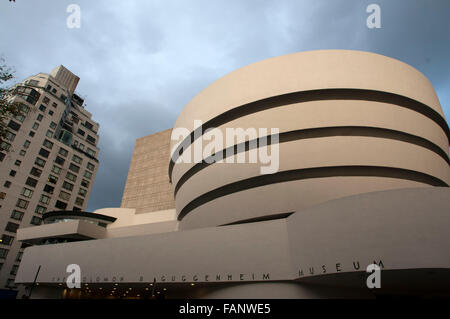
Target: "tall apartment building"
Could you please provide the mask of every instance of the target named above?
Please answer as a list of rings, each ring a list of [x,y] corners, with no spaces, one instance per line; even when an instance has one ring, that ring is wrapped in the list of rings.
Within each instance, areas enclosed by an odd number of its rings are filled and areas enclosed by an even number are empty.
[[[62,66],[57,66],[50,74],[40,73],[31,77],[9,89],[11,100],[19,103],[24,114],[8,120],[8,135],[2,146],[9,151],[0,153],[0,289],[17,289],[14,280],[22,256],[23,250],[26,246],[15,240],[17,229],[41,224],[41,215],[46,212],[57,210],[85,210],[92,186],[99,164],[97,158],[99,150],[97,146],[99,124],[91,119],[91,114],[84,107],[84,100],[74,92],[80,78]]]

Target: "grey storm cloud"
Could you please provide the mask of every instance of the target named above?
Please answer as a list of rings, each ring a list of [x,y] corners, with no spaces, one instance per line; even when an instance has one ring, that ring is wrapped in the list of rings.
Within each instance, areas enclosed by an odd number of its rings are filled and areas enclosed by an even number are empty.
[[[86,98],[87,108],[100,125],[100,166],[87,210],[119,206],[136,138],[172,127],[178,114],[187,102],[201,90],[220,77],[240,67],[264,59],[293,52],[320,49],[350,49],[371,51],[399,59],[417,68],[428,77],[436,89],[447,117],[450,117],[450,42],[447,37],[450,26],[450,1],[446,0],[368,0],[226,0],[96,1],[76,1],[81,9],[81,29],[70,29],[66,27],[67,6],[75,1],[55,1],[47,0],[36,1],[18,0],[14,3],[5,0],[0,2],[0,53],[8,64],[15,67],[18,81],[32,74],[49,71],[57,65],[63,64],[81,78],[77,91]],[[366,24],[366,6],[375,2],[381,6],[382,29],[367,29]]]

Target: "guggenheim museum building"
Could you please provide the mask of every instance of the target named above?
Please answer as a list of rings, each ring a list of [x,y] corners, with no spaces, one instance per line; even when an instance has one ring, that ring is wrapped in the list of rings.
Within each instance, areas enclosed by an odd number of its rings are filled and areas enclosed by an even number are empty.
[[[450,207],[449,128],[436,93],[428,79],[416,69],[398,60],[369,52],[340,50],[323,50],[296,53],[268,59],[239,69],[219,79],[198,94],[184,107],[172,129],[137,139],[120,207],[99,209],[93,212],[51,211],[43,215],[43,225],[18,229],[17,239],[30,246],[25,251],[15,280],[31,298],[364,298],[407,296],[428,297],[450,296]],[[369,288],[367,267],[374,264],[379,268],[379,286]],[[229,140],[227,132],[231,129],[245,133]],[[68,286],[67,281],[74,282],[79,278],[79,287]],[[221,135],[227,141],[217,141]]]

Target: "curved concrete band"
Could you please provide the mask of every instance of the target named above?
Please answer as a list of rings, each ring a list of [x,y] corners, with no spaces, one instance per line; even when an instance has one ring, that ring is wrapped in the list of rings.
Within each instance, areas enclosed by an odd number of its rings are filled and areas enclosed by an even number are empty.
[[[160,285],[173,285],[174,289],[169,286],[168,293],[176,292],[176,287],[195,283],[196,287],[204,285],[206,289],[198,289],[193,297],[228,298],[232,292],[234,298],[252,297],[256,298],[277,297],[269,287],[280,288],[280,297],[290,298],[346,296],[345,287],[360,288],[365,297],[370,293],[365,285],[367,265],[377,263],[381,268],[381,279],[382,289],[393,289],[402,288],[401,292],[411,292],[415,286],[423,293],[428,289],[448,289],[450,257],[445,246],[450,240],[449,226],[450,222],[450,189],[446,187],[426,187],[382,191],[351,196],[323,203],[307,209],[294,207],[295,212],[287,218],[254,223],[145,235],[137,237],[112,238],[95,241],[95,245],[90,241],[83,241],[67,244],[36,246],[27,248],[17,279],[17,283],[32,283],[39,265],[43,265],[39,274],[39,281],[42,285],[64,283],[67,274],[66,269],[68,263],[76,261],[83,271],[83,283],[111,284],[116,280],[127,284],[146,285],[155,281]],[[348,296],[359,296],[360,290],[350,289]],[[312,189],[306,196],[313,194],[317,189]],[[331,289],[321,289],[323,284]],[[242,290],[235,285],[244,285]],[[397,271],[395,276],[388,275]],[[384,179],[379,185],[385,185]],[[399,278],[406,281],[398,282]]]
[[[409,187],[446,186],[450,185],[449,152],[449,132],[439,101],[431,84],[419,71],[400,61],[376,54],[358,51],[331,50],[297,53],[265,60],[235,71],[218,80],[197,95],[183,110],[177,120],[174,129],[185,128],[193,133],[195,119],[205,123],[226,116],[216,121],[221,132],[231,128],[278,128],[281,135],[304,130],[322,130],[315,136],[302,136],[279,144],[279,168],[276,174],[297,171],[298,178],[275,183],[241,186],[256,180],[260,173],[261,162],[249,164],[225,164],[215,163],[199,168],[198,163],[171,163],[170,174],[175,196],[176,209],[181,229],[223,225],[247,219],[289,212],[295,207],[304,209],[328,200],[371,191]],[[301,177],[301,170],[322,169],[357,166],[353,173],[336,174]],[[201,137],[182,150],[191,153]],[[234,110],[238,110],[232,116],[225,115]],[[172,141],[171,150],[175,149],[176,141]],[[311,193],[311,188],[316,191],[310,196],[302,196]],[[258,148],[267,148],[272,151],[273,145]]]

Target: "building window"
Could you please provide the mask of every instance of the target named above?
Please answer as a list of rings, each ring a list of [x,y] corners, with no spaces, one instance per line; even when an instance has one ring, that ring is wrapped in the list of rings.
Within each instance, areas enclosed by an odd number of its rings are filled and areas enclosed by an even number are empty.
[[[55,113],[51,110],[48,111],[50,112],[48,112],[50,116],[51,116]]]
[[[27,149],[29,146],[31,142],[28,140],[27,139],[24,143],[23,147]]]
[[[16,205],[18,207],[23,209],[27,209],[29,202],[25,200],[22,199],[18,199]]]
[[[60,165],[63,166],[65,162],[65,159],[62,158],[58,156],[55,158],[55,162]]]
[[[13,142],[16,136],[16,135],[8,131],[6,131],[5,135],[6,139],[12,142]]]
[[[14,237],[7,235],[3,234],[0,240],[0,244],[7,245],[7,246],[11,246],[12,243],[14,239]]]
[[[19,266],[17,265],[13,265],[13,266],[10,272],[10,275],[14,275],[14,277],[17,273]],[[9,282],[8,285],[10,284]]]
[[[41,225],[42,221],[43,220],[39,217],[35,216],[33,216],[30,222],[30,224],[37,225]]]
[[[19,104],[19,109],[24,113],[28,113],[30,110],[30,108],[24,104],[22,103]]]
[[[83,179],[81,182],[81,186],[88,188],[89,186],[89,181]]]
[[[24,186],[21,192],[21,195],[27,198],[31,198],[33,194],[33,190],[29,189],[25,187]]]
[[[0,258],[2,259],[6,259],[7,256],[9,251],[8,249],[0,248]]]
[[[21,165],[21,161],[20,160],[16,160],[14,164],[17,166],[20,166]]]
[[[23,254],[23,252],[19,252],[17,255],[15,262],[16,260],[16,262],[20,262],[22,258]]]
[[[71,145],[72,137],[72,133],[64,129],[61,129],[58,136],[58,140],[65,144],[69,146]]]
[[[25,150],[21,150],[19,153],[20,156],[25,156],[26,152]]]
[[[10,222],[8,222],[5,228],[5,230],[9,232],[16,233],[18,228],[19,228],[19,224],[14,223]]]
[[[56,130],[57,124],[55,122],[51,122],[50,127],[50,128],[54,130],[55,128]]]
[[[9,124],[8,122],[8,127],[15,131],[19,131],[19,130],[21,126],[21,125],[17,123],[14,121],[10,120]]]
[[[95,146],[96,140],[96,139],[89,135],[88,135],[86,139],[86,140],[92,144],[94,144]]]
[[[84,199],[79,197],[77,197],[75,201],[75,204],[81,206],[83,205]]]
[[[30,112],[30,108],[24,104],[23,103],[19,103],[19,108],[22,112],[26,114],[26,113]]]
[[[73,189],[73,184],[69,183],[65,181],[64,180],[62,187],[67,190],[72,191]]]
[[[77,176],[69,172],[67,172],[66,177],[68,179],[74,182],[76,181]]]
[[[15,170],[11,170],[9,174],[10,176],[14,177],[15,176],[17,172]]]
[[[39,201],[44,204],[48,204],[50,201],[50,197],[46,195],[42,194]]]
[[[81,188],[80,187],[78,194],[84,197],[85,197],[85,196],[87,192],[85,189]]]
[[[21,122],[22,123],[24,122],[25,118],[26,117],[22,114],[16,114],[18,115],[14,116],[14,120],[15,119]]]
[[[67,156],[68,152],[68,151],[62,148],[60,148],[58,152],[59,154],[65,157]]]
[[[84,146],[85,148],[84,144],[80,143],[78,147],[80,150],[84,150]]]
[[[95,151],[89,148],[87,148],[87,152],[90,156],[95,157],[96,153]]]
[[[86,121],[84,124],[85,127],[91,130],[93,130],[93,126],[90,122]]]
[[[53,143],[46,139],[45,139],[43,143],[44,146],[50,149],[52,149],[53,145],[54,145]]]
[[[48,182],[55,184],[57,183],[58,179],[59,178],[55,176],[50,174],[48,178]]]
[[[41,176],[42,170],[39,169],[35,167],[33,167],[30,172],[30,174],[34,176],[39,177]]]
[[[35,213],[43,215],[41,214],[44,214],[46,211],[46,207],[38,205],[37,204],[35,211]]]
[[[37,91],[31,88],[19,87],[17,95],[29,103],[35,105],[37,101],[40,97],[40,93]]]
[[[69,169],[73,171],[74,172],[78,173],[80,168],[79,166],[75,165],[72,163],[69,165]]]
[[[49,151],[43,148],[41,148],[39,152],[39,155],[44,157],[47,158],[48,158],[48,157],[50,153]]]
[[[64,210],[65,208],[66,210],[67,204],[58,200],[55,205],[56,208]]]
[[[50,100],[49,98],[45,96],[43,99],[43,103],[47,104],[51,101]]]
[[[46,108],[45,106],[41,104],[39,107],[39,110],[43,112],[45,112]]]
[[[24,213],[16,210],[13,210],[11,214],[10,218],[20,221],[21,221],[24,215]]]
[[[46,135],[47,137],[52,138],[53,136],[53,132],[51,130],[47,130]]]
[[[4,187],[9,188],[11,184],[11,182],[9,181],[5,181],[4,186]]]
[[[3,160],[5,157],[6,156],[5,153],[0,153],[0,162],[3,161]],[[1,146],[0,148],[0,152],[2,150]]]
[[[44,192],[46,192],[50,194],[53,194],[54,190],[54,187],[50,185],[46,184],[44,187]]]
[[[39,122],[43,119],[43,115],[41,114],[39,114],[37,118],[37,122],[38,120]]]
[[[78,129],[77,133],[81,135],[82,136],[86,135],[85,134],[85,132],[83,130],[79,129]]]
[[[26,84],[30,85],[31,86],[37,86],[39,85],[39,81],[35,80],[28,80]]]
[[[34,137],[35,136],[35,132],[31,131],[30,130],[29,135],[30,137]]]
[[[82,163],[82,158],[76,155],[73,155],[72,160],[77,163],[80,164]]]
[[[72,112],[72,116],[71,120],[76,124],[80,123],[79,122],[79,120],[78,116],[73,113]]]
[[[52,107],[56,108],[57,107],[57,103],[55,102],[53,102],[52,105]],[[56,90],[55,91],[56,93]]]
[[[33,187],[35,187],[36,186],[38,182],[37,180],[30,177],[28,177],[26,181],[26,185]]]
[[[63,191],[61,191],[59,195],[59,199],[60,198],[64,200],[69,200],[71,195],[69,195],[71,194]]]
[[[33,130],[37,130],[39,126],[39,123],[35,122],[32,127]]]
[[[59,175],[59,174],[61,170],[61,168],[55,165],[53,165],[52,170],[52,172]]]
[[[84,172],[84,177],[89,178],[87,179],[91,179],[92,175],[93,174],[87,171]]]
[[[4,141],[1,142],[0,150],[2,150],[9,151],[9,150],[11,146],[12,145]]]
[[[46,161],[38,157],[37,159],[36,157],[35,163],[37,166],[44,167],[46,162]]]
[[[0,199],[5,199],[6,197],[6,193],[4,192],[0,192]]]

